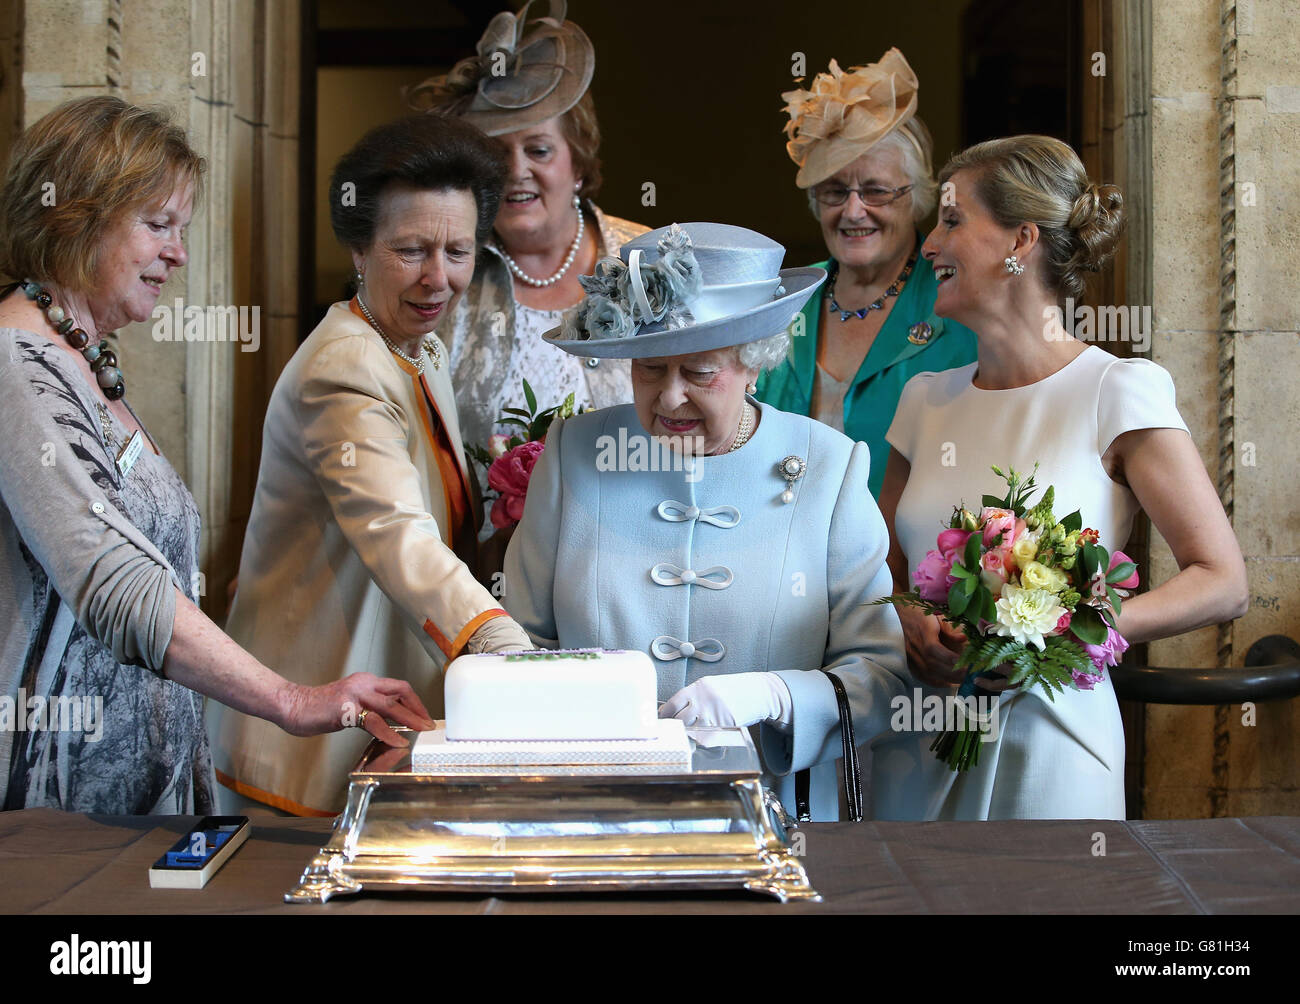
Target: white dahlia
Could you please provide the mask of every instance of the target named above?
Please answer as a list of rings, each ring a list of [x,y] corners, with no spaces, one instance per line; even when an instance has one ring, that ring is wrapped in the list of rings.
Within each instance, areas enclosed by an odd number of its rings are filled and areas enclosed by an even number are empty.
[[[1000,598],[996,602],[996,633],[1001,636],[1009,636],[1019,643],[1033,645],[1041,651],[1045,648],[1044,634],[1049,634],[1056,626],[1060,618],[1066,611],[1054,593],[1041,589],[1022,588],[1009,583],[1003,586]]]

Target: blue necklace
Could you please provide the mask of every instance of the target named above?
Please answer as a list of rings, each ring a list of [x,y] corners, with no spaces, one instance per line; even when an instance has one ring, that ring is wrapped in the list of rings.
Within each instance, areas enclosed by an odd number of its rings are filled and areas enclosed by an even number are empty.
[[[835,285],[839,271],[839,261],[832,262],[828,293],[830,309],[840,314],[840,322],[846,322],[852,315],[863,320],[871,310],[883,309],[887,297],[896,297],[904,286],[914,267],[917,259],[917,247],[915,243],[912,252],[902,272],[880,297],[865,307],[857,310],[846,310],[839,305],[835,299]]]

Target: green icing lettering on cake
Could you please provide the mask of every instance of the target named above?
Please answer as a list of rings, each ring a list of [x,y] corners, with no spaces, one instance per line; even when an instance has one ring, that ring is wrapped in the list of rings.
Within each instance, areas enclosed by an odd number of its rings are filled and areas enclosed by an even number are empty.
[[[600,658],[601,653],[590,651],[576,651],[572,652],[558,651],[548,651],[546,652],[531,652],[511,653],[505,654],[505,661],[510,662],[523,661],[527,662],[546,661],[553,661],[563,659],[573,659],[594,660]]]

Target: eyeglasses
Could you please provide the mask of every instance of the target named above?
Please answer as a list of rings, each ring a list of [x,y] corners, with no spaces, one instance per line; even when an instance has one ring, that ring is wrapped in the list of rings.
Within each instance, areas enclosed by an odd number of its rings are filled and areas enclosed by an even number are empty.
[[[893,202],[911,190],[914,186],[910,184],[896,188],[874,186],[867,186],[860,188],[849,188],[839,185],[815,186],[813,193],[818,202],[831,207],[836,207],[844,204],[851,193],[856,193],[861,201],[868,206],[879,207]]]

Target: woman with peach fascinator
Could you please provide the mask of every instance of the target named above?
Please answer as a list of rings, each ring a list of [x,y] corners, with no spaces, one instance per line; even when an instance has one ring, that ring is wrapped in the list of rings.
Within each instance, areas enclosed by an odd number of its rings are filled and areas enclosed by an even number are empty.
[[[760,377],[756,398],[778,408],[812,417],[868,445],[871,455],[870,492],[878,498],[889,449],[885,436],[904,385],[916,373],[962,366],[975,359],[975,339],[970,329],[934,314],[937,283],[931,266],[918,255],[922,239],[918,227],[934,208],[938,186],[933,178],[932,143],[928,129],[917,115],[919,81],[902,53],[893,47],[877,62],[843,71],[834,59],[809,88],[785,92],[789,156],[799,168],[795,184],[807,192],[809,209],[820,224],[830,258],[818,264],[829,272],[827,282],[794,320],[790,350],[784,363]]]

